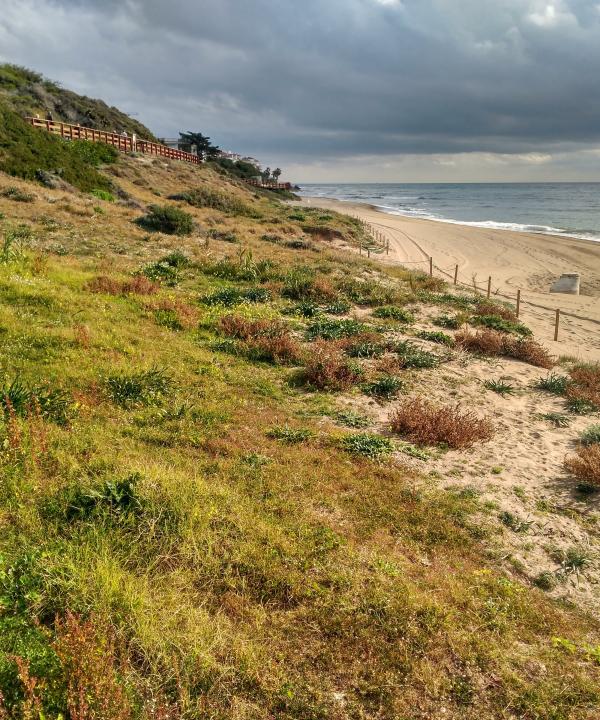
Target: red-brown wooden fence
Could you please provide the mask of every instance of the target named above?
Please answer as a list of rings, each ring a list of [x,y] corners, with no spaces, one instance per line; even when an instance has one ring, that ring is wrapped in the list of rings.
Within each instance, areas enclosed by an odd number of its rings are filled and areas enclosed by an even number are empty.
[[[199,164],[203,161],[196,155],[168,147],[164,145],[123,135],[77,125],[31,117],[26,117],[25,120],[34,127],[46,130],[69,140],[87,140],[95,142],[101,142],[115,147],[122,152],[139,152],[187,162],[195,164]]]

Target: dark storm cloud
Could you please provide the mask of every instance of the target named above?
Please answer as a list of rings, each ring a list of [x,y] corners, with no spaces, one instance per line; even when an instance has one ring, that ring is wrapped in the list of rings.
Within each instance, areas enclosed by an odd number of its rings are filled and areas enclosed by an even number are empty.
[[[600,140],[600,96],[597,79],[600,73],[600,3],[589,0],[302,0],[130,0],[123,2],[107,0],[3,0],[9,5],[0,21],[5,33],[0,51],[6,58],[27,64],[91,94],[103,95],[137,113],[160,133],[173,135],[179,129],[202,129],[223,144],[255,153],[278,153],[288,157],[487,152],[505,153],[542,152],[590,146]]]

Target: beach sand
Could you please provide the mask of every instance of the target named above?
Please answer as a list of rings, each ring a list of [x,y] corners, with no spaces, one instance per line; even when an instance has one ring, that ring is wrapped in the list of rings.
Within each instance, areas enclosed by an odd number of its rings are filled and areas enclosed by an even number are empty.
[[[380,260],[429,272],[429,256],[433,257],[435,274],[452,282],[455,266],[459,265],[459,281],[472,288],[474,281],[481,290],[487,290],[488,277],[492,276],[492,297],[515,302],[517,289],[522,291],[522,306],[521,319],[552,352],[560,356],[568,355],[585,360],[600,360],[600,243],[562,237],[474,227],[387,214],[370,205],[349,203],[321,198],[303,198],[303,204],[354,215],[363,219],[389,239],[391,253],[375,256]],[[565,272],[581,273],[581,295],[551,294],[548,288]],[[554,342],[555,309],[561,309],[559,340]]]

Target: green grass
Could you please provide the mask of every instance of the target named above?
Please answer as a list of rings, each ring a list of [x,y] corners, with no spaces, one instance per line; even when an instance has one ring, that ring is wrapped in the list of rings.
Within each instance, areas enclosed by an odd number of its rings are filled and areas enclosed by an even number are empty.
[[[0,170],[10,175],[28,180],[36,180],[40,170],[55,174],[68,183],[85,192],[97,189],[108,191],[112,189],[112,182],[96,169],[97,162],[90,162],[88,155],[81,150],[81,146],[76,143],[69,143],[54,135],[34,128],[25,123],[18,115],[2,105],[0,100]]]
[[[312,340],[319,338],[327,340],[335,340],[355,336],[365,331],[366,326],[358,321],[351,319],[346,319],[336,320],[328,318],[320,318],[309,324],[307,331],[307,339]]]
[[[405,385],[404,381],[397,377],[389,375],[384,375],[364,385],[363,384],[362,389],[365,394],[379,398],[389,400],[396,396],[400,392],[404,389]]]
[[[421,349],[409,341],[402,341],[396,345],[394,349],[402,363],[403,367],[409,369],[430,369],[439,366],[439,358],[435,355],[427,351]]]
[[[483,383],[485,388],[502,396],[515,394],[515,389],[514,385],[501,380],[495,380],[487,380]]]
[[[532,336],[531,330],[521,323],[507,320],[498,315],[474,315],[469,320],[470,324],[477,326],[481,326],[502,332],[514,334],[524,337],[528,337]]]
[[[19,411],[0,413],[0,685],[9,717],[41,717],[34,700],[45,718],[103,717],[118,720],[176,717],[319,719],[439,717],[582,719],[599,704],[598,669],[592,653],[573,655],[551,641],[562,637],[577,648],[599,646],[598,622],[507,575],[483,543],[477,496],[441,489],[433,475],[417,473],[429,454],[366,429],[369,422],[360,405],[373,402],[355,387],[365,377],[378,377],[377,360],[363,357],[339,407],[352,398],[356,409],[334,411],[331,395],[293,383],[295,369],[255,361],[245,354],[214,351],[222,308],[197,302],[230,287],[243,292],[266,288],[272,296],[262,304],[239,308],[240,318],[279,328],[283,288],[323,308],[347,296],[340,286],[364,300],[393,304],[406,292],[406,280],[387,277],[362,286],[365,268],[377,276],[374,264],[328,249],[319,254],[260,242],[262,233],[291,224],[289,207],[261,197],[262,212],[279,223],[227,218],[227,227],[240,236],[244,252],[224,258],[223,249],[199,248],[195,239],[141,240],[128,224],[137,211],[109,205],[93,233],[63,227],[60,213],[51,240],[64,246],[61,255],[26,248],[0,265],[0,383]],[[177,284],[163,281],[152,296],[94,293],[85,288],[101,273],[118,285],[137,268],[158,265],[176,272]],[[200,314],[200,328],[178,333],[156,321],[157,309],[186,306]],[[347,339],[298,343],[309,360],[320,352],[333,375]],[[557,559],[564,577],[583,577],[589,568],[585,553]],[[176,191],[177,168],[167,173],[158,163],[152,185],[165,196]],[[28,409],[34,396],[42,406],[67,402],[67,422]],[[411,344],[400,352],[431,368],[438,360]],[[296,315],[288,322],[300,340],[311,319]],[[338,218],[318,221],[318,212],[305,217],[343,230],[353,225]],[[18,677],[25,667],[38,682],[33,695]],[[221,211],[194,208],[201,226]],[[325,415],[358,432],[335,430]],[[2,200],[4,208],[37,211]],[[300,261],[307,267],[290,273],[290,263]],[[254,197],[237,188],[245,203]]]
[[[600,424],[593,424],[584,430],[580,435],[580,442],[584,445],[591,445],[595,444],[600,443]]]
[[[454,339],[449,335],[445,333],[438,331],[426,331],[424,330],[417,333],[417,337],[437,344],[441,344],[450,347],[454,346]]]
[[[534,386],[535,388],[557,395],[564,395],[571,382],[570,377],[559,375],[551,372],[548,376],[537,381]]]
[[[137,224],[144,229],[153,232],[160,232],[172,235],[177,235],[181,236],[191,234],[194,228],[193,218],[190,214],[174,206],[166,206],[152,205],[147,213],[136,220]]]
[[[389,319],[408,324],[416,322],[413,314],[407,310],[403,308],[395,306],[383,306],[374,309],[372,315],[377,318]]]

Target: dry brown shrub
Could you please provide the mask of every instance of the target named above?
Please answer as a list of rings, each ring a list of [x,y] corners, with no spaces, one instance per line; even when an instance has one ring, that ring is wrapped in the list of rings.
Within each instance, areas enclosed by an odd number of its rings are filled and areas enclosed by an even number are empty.
[[[70,720],[130,720],[132,713],[130,702],[119,678],[123,670],[115,640],[111,633],[107,633],[100,622],[93,617],[84,621],[68,611],[64,619],[56,619],[56,637],[53,647],[61,663],[67,686],[67,707]]]
[[[488,300],[483,300],[476,305],[473,311],[475,315],[482,316],[488,316],[493,315],[498,316],[510,322],[519,322],[515,312],[511,309],[499,303],[495,303]]]
[[[390,426],[393,432],[400,434],[419,444],[428,445],[444,444],[455,449],[471,447],[475,442],[488,440],[493,436],[494,430],[492,423],[486,418],[481,419],[469,411],[462,411],[459,406],[437,406],[419,397],[406,399],[392,414],[390,418]]]
[[[360,369],[348,361],[345,357],[338,344],[320,340],[311,344],[310,353],[306,359],[303,374],[303,381],[310,386],[322,390],[340,390],[348,388],[360,380],[362,376]]]
[[[146,305],[147,309],[154,311],[163,311],[175,313],[178,321],[182,328],[189,329],[196,327],[199,317],[199,313],[197,309],[181,300],[166,298],[162,298]]]
[[[75,341],[79,346],[86,349],[89,348],[91,341],[91,336],[90,331],[88,326],[84,324],[75,324],[73,328]]]
[[[252,359],[268,361],[277,364],[294,364],[300,361],[302,353],[299,343],[287,333],[279,336],[265,336],[249,339],[242,344],[243,351]]]
[[[594,444],[577,448],[577,456],[566,459],[564,464],[565,468],[579,479],[596,486],[600,487],[600,444]]]
[[[236,315],[226,315],[220,319],[218,327],[224,334],[243,341],[241,348],[243,352],[253,359],[269,361],[278,364],[293,364],[300,361],[301,356],[301,346],[292,336],[287,325],[279,320],[270,320],[266,319],[252,320]]]
[[[221,332],[228,336],[243,340],[264,337],[280,337],[290,333],[285,323],[279,320],[260,319],[256,320],[247,319],[239,315],[230,314],[222,317],[219,321],[218,326]]]
[[[544,347],[534,340],[527,338],[518,338],[490,329],[483,329],[474,333],[469,330],[462,330],[455,335],[455,339],[458,345],[469,352],[491,356],[502,356],[509,357],[523,361],[538,367],[549,369],[555,364],[550,354]]]
[[[87,283],[86,288],[89,292],[113,295],[115,296],[131,294],[148,295],[154,294],[159,290],[159,286],[144,276],[135,276],[130,280],[123,282],[104,276],[98,276]]]
[[[313,299],[325,302],[329,301],[333,301],[337,299],[339,294],[337,290],[329,279],[325,277],[319,276],[314,280],[310,294]]]
[[[566,395],[569,399],[584,400],[594,405],[595,407],[600,408],[600,363],[579,364],[572,368],[569,373],[572,381],[567,388]]]

